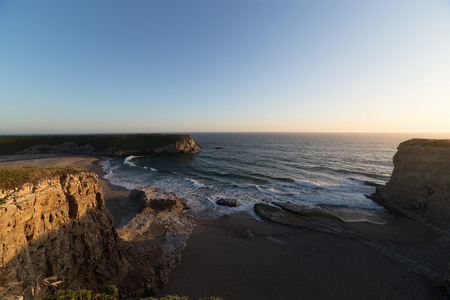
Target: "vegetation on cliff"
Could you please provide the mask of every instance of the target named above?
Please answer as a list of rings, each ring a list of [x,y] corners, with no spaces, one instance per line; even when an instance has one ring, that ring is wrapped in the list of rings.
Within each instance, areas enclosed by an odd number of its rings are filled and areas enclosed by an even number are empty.
[[[107,286],[103,293],[96,293],[91,290],[81,289],[77,291],[67,290],[58,290],[53,294],[42,297],[43,300],[95,300],[115,300],[119,298],[118,290],[116,286]],[[159,298],[150,297],[148,298],[141,298],[141,300],[189,300],[189,298],[184,296],[169,295]],[[222,298],[216,297],[204,297],[197,300],[222,300]]]
[[[83,168],[78,168],[68,167],[64,168],[54,167],[48,167],[46,168],[30,166],[0,166],[0,189],[6,189],[4,190],[13,189],[19,187],[26,183],[30,183],[35,184],[40,181],[47,178],[69,174],[76,174],[82,172],[91,172]],[[1,205],[1,198],[0,203]]]
[[[97,151],[104,151],[110,148],[114,148],[117,150],[124,150],[145,149],[161,147],[174,143],[181,139],[191,137],[187,135],[160,134],[97,134],[93,135],[34,135],[0,136],[0,155],[9,155],[14,154],[34,146],[43,145],[53,146],[71,142],[75,143],[79,146],[90,145]]]
[[[115,300],[119,298],[117,286],[106,286],[104,293],[96,293],[91,290],[83,289],[79,289],[78,291],[66,290],[58,290],[53,294],[42,297],[43,300],[94,300],[92,299],[101,300]]]
[[[403,142],[402,145],[428,147],[450,147],[450,139],[422,139],[416,138]]]

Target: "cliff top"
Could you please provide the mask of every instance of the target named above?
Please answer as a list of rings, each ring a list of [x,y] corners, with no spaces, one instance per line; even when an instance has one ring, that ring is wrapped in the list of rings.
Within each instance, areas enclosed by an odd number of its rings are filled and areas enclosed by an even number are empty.
[[[46,168],[30,166],[0,166],[0,189],[8,190],[16,188],[21,186],[26,183],[36,183],[44,179],[68,174],[76,174],[82,172],[92,172],[83,168],[76,168],[68,167],[64,168],[54,167],[48,167]]]
[[[91,144],[97,151],[103,151],[110,148],[114,148],[117,150],[124,150],[141,149],[161,147],[174,143],[184,138],[189,138],[189,135],[161,134],[92,134],[90,135],[18,135],[0,136],[0,155],[8,155],[17,153],[31,147],[39,145],[48,145],[52,146],[72,142],[79,146]]]
[[[428,147],[450,147],[450,139],[422,139],[416,138],[401,143],[401,145],[417,146]]]

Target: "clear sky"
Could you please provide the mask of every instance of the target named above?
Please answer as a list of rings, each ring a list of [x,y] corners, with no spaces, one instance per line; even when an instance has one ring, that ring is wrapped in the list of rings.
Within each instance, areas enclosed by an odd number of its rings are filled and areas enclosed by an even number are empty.
[[[207,131],[288,131],[301,132],[328,131],[450,131],[450,1],[436,0],[212,0],[144,0],[140,1],[130,0],[43,0],[39,1],[0,0],[0,133],[196,132]]]

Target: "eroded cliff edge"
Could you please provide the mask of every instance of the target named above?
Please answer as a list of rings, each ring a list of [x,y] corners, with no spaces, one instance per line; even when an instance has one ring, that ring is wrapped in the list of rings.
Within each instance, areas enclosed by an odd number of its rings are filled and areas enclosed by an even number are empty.
[[[86,170],[71,174],[55,175],[35,183],[27,183],[14,189],[0,190],[0,250],[0,285],[9,282],[20,282],[20,291],[25,290],[25,297],[30,297],[32,287],[44,288],[43,279],[56,275],[63,282],[57,287],[65,289],[73,289],[86,288],[100,291],[107,285],[116,285],[123,296],[128,297],[151,295],[160,289],[167,281],[170,272],[179,260],[193,226],[193,221],[181,212],[182,206],[176,205],[177,209],[162,209],[158,210],[146,209],[133,220],[130,226],[122,230],[122,236],[117,233],[113,226],[112,219],[104,204],[103,191],[99,188],[97,175]],[[139,233],[133,225],[140,226]],[[147,224],[144,229],[141,224]]]
[[[398,152],[393,156],[394,169],[391,177],[388,183],[384,186],[378,187],[376,192],[375,197],[380,203],[389,208],[400,210],[407,213],[412,213],[417,212],[426,217],[431,221],[446,224],[450,224],[450,140],[417,139],[413,139],[401,143],[398,147]]]

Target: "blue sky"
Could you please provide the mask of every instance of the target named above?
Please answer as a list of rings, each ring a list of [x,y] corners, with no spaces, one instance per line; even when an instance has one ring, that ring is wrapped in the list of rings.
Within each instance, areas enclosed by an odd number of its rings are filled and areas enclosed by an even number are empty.
[[[323,131],[450,131],[450,1],[382,0],[336,0],[303,1],[277,0],[127,1],[49,0],[35,1],[7,0],[0,3],[0,133],[196,132],[205,131],[289,131],[300,132]]]

